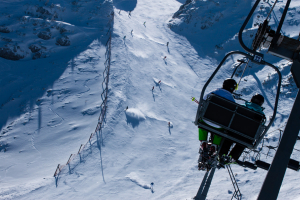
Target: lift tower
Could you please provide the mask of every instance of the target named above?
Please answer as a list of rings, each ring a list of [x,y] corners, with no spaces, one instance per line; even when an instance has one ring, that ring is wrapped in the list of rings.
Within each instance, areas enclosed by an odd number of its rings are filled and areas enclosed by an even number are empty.
[[[258,197],[257,200],[276,200],[278,196],[281,185],[295,144],[298,137],[299,132],[300,128],[300,95],[298,91],[295,101],[288,120],[282,137],[281,141],[271,165],[269,169]],[[287,2],[278,27],[273,39],[272,40],[268,52],[276,56],[292,61],[291,72],[296,84],[297,88],[300,88],[300,57],[299,53],[300,49],[300,41],[281,35],[280,31],[289,6],[291,0],[287,0]]]

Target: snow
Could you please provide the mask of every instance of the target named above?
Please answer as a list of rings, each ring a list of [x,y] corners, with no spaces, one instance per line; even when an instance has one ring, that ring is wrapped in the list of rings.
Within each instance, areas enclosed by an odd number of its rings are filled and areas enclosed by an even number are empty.
[[[139,109],[131,108],[127,110],[126,111],[126,115],[131,118],[139,121],[145,120],[145,116],[144,115]]]
[[[134,108],[130,108],[126,110],[125,115],[126,113],[127,123],[132,124],[133,127],[139,125],[139,123],[145,120],[146,119],[144,114],[138,109]]]
[[[14,62],[0,57],[1,69],[0,89],[1,93],[0,140],[0,199],[184,199],[189,199],[195,196],[205,173],[197,170],[198,151],[199,145],[197,128],[193,123],[196,114],[197,104],[190,100],[191,96],[199,98],[202,87],[225,54],[234,50],[242,50],[237,39],[237,34],[254,1],[194,1],[181,8],[185,1],[167,0],[122,0],[109,1],[105,0],[43,1],[36,2],[26,1],[3,1],[0,22],[12,32],[1,34],[0,48],[7,45],[26,57]],[[283,82],[277,116],[265,141],[265,145],[277,146],[280,133],[276,129],[285,125],[298,90],[290,74],[291,63],[272,56],[264,50],[265,60],[278,66],[283,76]],[[238,90],[246,100],[257,92],[262,93],[266,100],[264,105],[267,117],[271,116],[273,110],[278,78],[272,69],[251,63],[252,68],[246,71]],[[244,199],[256,199],[267,172],[261,169],[252,170],[233,165],[232,169],[235,175]],[[88,140],[97,125],[100,111],[103,75],[109,24],[113,24],[111,66],[109,78],[107,112],[103,129]],[[207,199],[230,199],[234,190],[226,169],[216,171]],[[299,199],[300,193],[297,172],[287,169],[278,199]],[[285,34],[291,37],[297,37],[300,2],[293,1],[286,21],[282,29]],[[250,45],[256,30],[255,24],[265,17],[270,6],[270,2],[260,2],[263,9],[256,11],[243,36],[246,45]],[[221,86],[223,80],[231,75],[236,59],[242,57],[232,56],[208,87],[207,92]],[[278,2],[271,20],[272,27],[275,28],[282,8],[285,2]],[[261,159],[270,163],[273,159],[265,155],[274,156],[276,151],[263,148]],[[52,177],[58,164],[65,165],[71,154],[75,154],[74,159],[62,169],[58,177]],[[70,46],[59,46],[55,44],[58,38],[66,36],[70,39]],[[42,50],[41,57],[33,60],[35,53],[28,48],[33,43]],[[37,37],[40,31],[51,32],[51,38],[47,40]],[[290,158],[299,160],[299,151],[295,150]],[[115,14],[114,21],[110,21],[110,13],[113,9]],[[193,25],[197,22],[207,25],[204,29],[197,25]],[[81,144],[86,144],[81,152],[77,154]],[[250,154],[246,159],[253,161],[254,155]],[[238,80],[242,72],[241,68],[235,80]],[[182,13],[173,17],[178,10]],[[294,147],[300,149],[299,142]]]
[[[148,185],[141,179],[139,177],[135,172],[133,172],[129,173],[127,176],[126,174],[126,178],[127,178],[134,183],[141,187],[145,189],[151,189],[151,185],[150,184]]]

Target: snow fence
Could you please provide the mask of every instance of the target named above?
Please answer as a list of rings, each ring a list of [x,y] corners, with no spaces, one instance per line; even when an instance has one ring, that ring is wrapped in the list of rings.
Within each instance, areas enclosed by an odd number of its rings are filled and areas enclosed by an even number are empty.
[[[90,134],[89,140],[85,143],[87,144],[81,144],[81,145],[77,153],[73,154],[71,154],[66,164],[63,165],[59,164],[58,165],[55,171],[54,176],[55,177],[57,177],[64,167],[70,164],[70,163],[74,158],[80,154],[90,141],[93,136],[99,131],[102,129],[105,116],[106,112],[107,104],[108,89],[109,75],[111,60],[111,45],[112,33],[113,27],[112,29],[114,17],[114,11],[112,11],[108,17],[112,18],[108,21],[109,29],[106,34],[110,36],[109,37],[105,45],[106,45],[106,52],[105,54],[106,60],[104,64],[105,68],[103,72],[103,76],[104,78],[102,84],[103,91],[101,95],[102,100],[103,100],[100,107],[101,109],[100,115],[98,119],[98,123],[94,132]]]

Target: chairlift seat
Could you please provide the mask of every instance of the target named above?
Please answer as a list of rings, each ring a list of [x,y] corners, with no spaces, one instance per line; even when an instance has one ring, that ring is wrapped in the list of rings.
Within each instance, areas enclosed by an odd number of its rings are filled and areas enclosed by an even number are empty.
[[[256,141],[261,135],[265,128],[264,124],[266,120],[265,116],[260,113],[238,104],[216,95],[212,94],[203,102],[201,106],[200,111],[197,116],[199,116],[197,121],[195,124],[204,129],[213,133],[221,136],[230,140],[251,149],[256,148]],[[211,122],[218,125],[224,129],[223,131],[214,128],[202,122],[203,119]]]

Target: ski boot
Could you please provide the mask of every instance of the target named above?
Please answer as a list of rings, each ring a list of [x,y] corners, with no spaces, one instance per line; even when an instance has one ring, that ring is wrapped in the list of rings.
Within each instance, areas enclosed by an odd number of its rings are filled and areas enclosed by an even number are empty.
[[[198,166],[198,170],[205,170],[209,171],[212,168],[217,166],[217,146],[208,142],[202,142],[200,147],[199,152]]]
[[[219,162],[218,166],[219,170],[221,167],[224,168],[225,168],[225,165],[234,164],[236,164],[235,160],[230,156],[228,156],[224,154],[225,155],[223,155],[219,158]]]
[[[201,171],[205,171],[206,169],[206,167],[204,163],[200,162],[198,164],[198,170]]]

